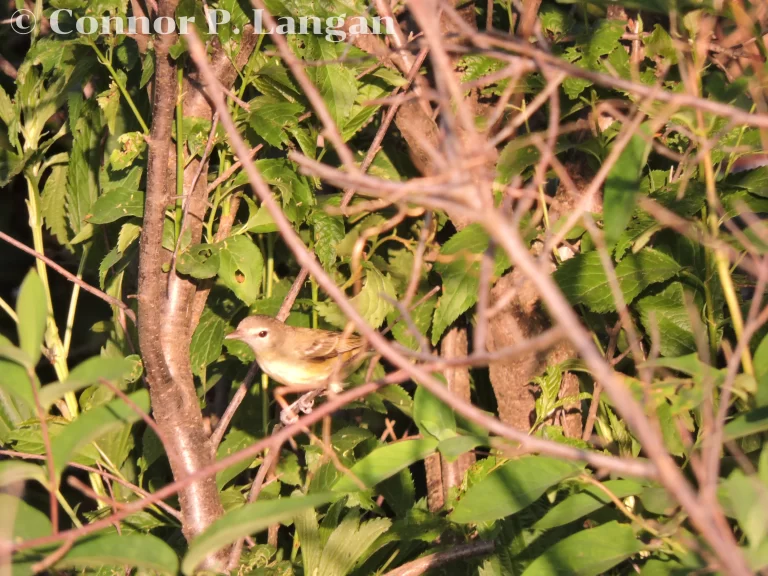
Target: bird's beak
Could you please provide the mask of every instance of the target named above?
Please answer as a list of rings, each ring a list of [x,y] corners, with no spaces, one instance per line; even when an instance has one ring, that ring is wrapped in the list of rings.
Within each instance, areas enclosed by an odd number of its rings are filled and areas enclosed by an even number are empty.
[[[242,335],[237,329],[224,337],[225,340],[237,340],[242,339]]]

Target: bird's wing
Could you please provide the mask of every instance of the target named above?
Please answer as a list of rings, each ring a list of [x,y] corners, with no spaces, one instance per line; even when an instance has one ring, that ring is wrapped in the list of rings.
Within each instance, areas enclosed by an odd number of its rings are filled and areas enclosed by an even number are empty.
[[[332,358],[361,348],[363,341],[361,337],[356,335],[352,335],[344,336],[340,333],[325,331],[321,334],[318,334],[314,342],[301,352],[305,358],[312,360],[320,361]]]

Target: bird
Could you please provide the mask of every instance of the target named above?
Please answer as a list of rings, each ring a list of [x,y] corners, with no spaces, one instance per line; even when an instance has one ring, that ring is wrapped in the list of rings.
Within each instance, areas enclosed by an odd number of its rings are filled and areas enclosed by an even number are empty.
[[[343,388],[343,380],[363,364],[368,355],[366,341],[358,335],[319,329],[289,326],[273,317],[262,315],[253,315],[245,318],[238,324],[237,329],[224,337],[229,340],[240,340],[251,348],[262,371],[275,381],[297,391],[310,391],[288,407],[282,402],[281,420],[285,425],[296,420],[295,410],[297,406],[304,413],[310,413],[315,399],[327,389],[338,392]]]

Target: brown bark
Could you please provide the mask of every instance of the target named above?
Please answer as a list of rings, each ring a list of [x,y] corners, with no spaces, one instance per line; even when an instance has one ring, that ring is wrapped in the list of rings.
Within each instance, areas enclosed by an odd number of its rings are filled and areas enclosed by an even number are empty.
[[[167,52],[176,39],[174,35],[158,35],[155,44],[156,56],[153,116],[148,159],[146,199],[139,263],[138,316],[139,340],[155,418],[168,442],[166,448],[174,478],[179,479],[211,463],[211,456],[191,375],[188,350],[174,349],[174,329],[178,328],[185,334],[189,330],[174,319],[166,302],[166,275],[161,271],[167,256],[163,253],[162,238],[165,210],[169,200],[169,158],[171,154],[171,131],[177,92],[175,66]],[[179,493],[183,532],[188,541],[201,532],[223,512],[214,478],[196,481]],[[161,16],[173,17],[175,2],[162,2],[159,7]]]
[[[176,39],[175,35],[158,35],[155,41],[156,71],[154,82],[153,117],[148,160],[147,186],[139,265],[139,342],[149,385],[155,418],[168,441],[166,448],[174,478],[178,480],[212,463],[214,458],[204,426],[190,365],[189,346],[196,322],[192,315],[196,284],[177,274],[170,279],[163,269],[170,259],[170,253],[161,248],[165,212],[175,189],[174,155],[171,144],[171,132],[177,95],[176,67],[167,52]],[[214,477],[195,481],[179,493],[183,533],[189,541],[207,528],[223,511]],[[192,232],[192,243],[200,241],[205,205],[207,178],[201,176],[193,192],[188,190],[200,164],[194,159],[184,173],[185,189],[190,204],[189,217],[184,224]],[[211,109],[198,85],[193,82],[187,84],[184,101],[186,114],[211,119]],[[214,57],[221,80],[231,85],[237,73],[220,49]],[[254,35],[245,34],[242,65],[253,50]],[[159,16],[173,16],[176,2],[161,2]],[[226,557],[225,549],[209,561],[209,567]]]
[[[467,452],[452,462],[448,462],[441,454],[435,454],[429,457],[425,462],[427,481],[427,497],[429,510],[435,512],[442,509],[448,499],[449,489],[460,486],[468,469],[475,463],[475,455],[471,452]],[[454,358],[467,356],[469,349],[466,328],[452,328],[444,336],[441,343],[441,355],[445,358]],[[444,372],[447,388],[468,401],[471,395],[469,371],[466,367],[448,369]]]

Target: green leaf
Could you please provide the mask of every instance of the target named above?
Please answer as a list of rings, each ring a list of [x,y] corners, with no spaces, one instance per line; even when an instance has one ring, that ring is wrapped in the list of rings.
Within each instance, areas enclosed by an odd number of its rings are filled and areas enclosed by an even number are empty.
[[[724,434],[725,440],[730,441],[750,435],[768,431],[768,406],[763,406],[748,412],[739,414],[724,427]]]
[[[70,227],[76,235],[88,235],[90,227],[85,220],[93,203],[97,200],[99,187],[97,177],[101,161],[101,117],[100,112],[93,101],[86,101],[76,122],[76,127],[73,131],[74,140],[72,146],[67,176],[67,214],[69,219]]]
[[[536,522],[534,528],[542,530],[546,530],[567,524],[583,517],[607,505],[611,504],[612,500],[605,492],[596,486],[587,485],[578,493],[570,496],[548,511],[546,515]],[[639,494],[646,488],[646,484],[631,480],[609,480],[603,483],[616,497],[623,498]]]
[[[641,174],[650,150],[650,145],[640,134],[634,134],[611,169],[606,179],[604,190],[603,212],[605,241],[609,249],[615,245],[618,239],[629,223],[635,207],[635,199],[640,187]],[[639,130],[647,134],[650,130],[647,125],[641,125]]]
[[[378,395],[386,401],[390,403],[408,417],[412,417],[413,405],[413,401],[410,395],[401,387],[395,384],[381,388],[377,393]]]
[[[218,274],[220,266],[220,245],[203,243],[194,245],[190,247],[179,255],[176,262],[176,267],[178,272],[200,279],[206,279],[215,277]]]
[[[55,165],[52,169],[50,174],[46,180],[41,199],[41,212],[45,222],[46,226],[55,237],[60,244],[65,245],[68,243],[68,233],[66,223],[66,187],[68,167],[65,165]]]
[[[46,470],[42,466],[28,462],[13,460],[0,461],[0,488],[19,482],[23,482],[29,480],[34,480],[45,487],[48,483]]]
[[[768,405],[768,334],[763,337],[761,342],[757,347],[753,356],[754,360],[754,367],[755,375],[758,385],[758,391],[756,395],[756,399],[759,406]]]
[[[0,187],[4,187],[9,184],[12,179],[22,172],[27,160],[27,156],[21,156],[0,147]]]
[[[224,284],[233,291],[238,298],[248,305],[252,304],[260,294],[262,272],[264,263],[262,253],[246,235],[239,235],[227,239],[217,244],[220,256],[219,277]]]
[[[613,521],[593,529],[583,530],[560,541],[549,548],[540,556],[533,561],[523,573],[523,576],[547,576],[557,574],[570,574],[580,576],[595,576],[603,574],[627,558],[643,550],[644,544],[636,538],[631,526]]]
[[[641,40],[646,48],[646,56],[652,59],[659,57],[667,60],[669,65],[675,66],[678,61],[678,53],[672,41],[671,37],[665,29],[659,24],[655,24],[652,33]]]
[[[360,559],[373,544],[376,539],[387,531],[391,527],[392,521],[386,518],[377,518],[361,523],[358,515],[353,512],[346,515],[340,524],[330,535],[323,548],[317,571],[313,572],[307,571],[307,574],[313,574],[332,576],[345,576],[350,573]]]
[[[554,274],[555,279],[572,304],[584,304],[594,312],[601,313],[615,310],[615,304],[605,271],[600,260],[600,256],[596,251],[580,254],[564,262]],[[631,303],[637,295],[650,285],[668,280],[680,271],[680,265],[667,255],[652,249],[645,249],[637,254],[629,254],[615,267],[617,279],[626,303]]]
[[[697,350],[689,313],[685,303],[683,283],[673,282],[660,293],[638,299],[634,305],[640,314],[640,318],[647,334],[651,335],[654,323],[660,338],[660,355],[671,357],[683,356]]]
[[[508,462],[471,487],[457,504],[449,519],[460,524],[485,522],[500,519],[520,511],[537,500],[549,489],[565,479],[579,474],[583,468],[573,463],[540,456],[529,456]]]
[[[414,403],[414,420],[422,433],[431,436],[440,441],[450,438],[456,435],[456,419],[453,409],[434,396],[424,386],[419,386],[415,392]]]
[[[458,436],[449,437],[440,442],[437,448],[443,457],[449,462],[453,462],[462,455],[479,446],[488,445],[488,439],[475,436],[470,436],[460,435]]]
[[[480,224],[471,224],[452,236],[443,246],[440,252],[442,256],[453,257],[451,262],[439,262],[435,264],[435,269],[440,275],[443,281],[442,292],[434,313],[434,323],[432,333],[432,345],[436,344],[446,329],[462,314],[476,303],[480,276],[480,255],[488,249],[489,237]],[[498,278],[509,266],[509,262],[502,250],[497,250],[494,268],[494,273]],[[472,259],[468,261],[462,254],[469,254]]]
[[[206,307],[194,332],[190,346],[190,360],[193,374],[200,375],[204,373],[207,366],[216,360],[221,353],[225,330],[228,324],[228,320],[222,317],[210,308]]]
[[[125,382],[133,382],[141,375],[142,367],[140,359],[136,355],[127,358],[105,357],[97,356],[85,360],[72,370],[65,381],[47,385],[40,390],[40,403],[46,411],[59,399],[69,392],[76,392],[98,382],[102,379],[119,385]]]
[[[116,246],[118,253],[123,254],[132,245],[134,241],[138,239],[141,233],[141,225],[128,221],[121,226]]]
[[[3,537],[17,541],[29,540],[50,535],[52,531],[51,523],[47,516],[26,502],[7,493],[0,493],[0,508],[3,512],[4,518],[8,523],[13,522],[13,530],[6,531],[9,526],[5,521],[2,530]]]
[[[0,118],[6,126],[10,126],[12,123],[16,115],[13,104],[10,98],[4,88],[0,85]]]
[[[5,412],[14,427],[23,421],[36,414],[35,405],[28,373],[24,365],[11,358],[7,360],[1,357],[7,357],[7,353],[12,350],[17,352],[23,356],[26,356],[21,350],[14,348],[10,342],[0,335],[0,373],[2,377],[0,381],[0,389],[6,394],[0,394],[0,406]],[[22,358],[27,366],[31,363],[26,358]],[[38,381],[35,377],[35,386]]]
[[[242,225],[233,231],[232,235],[242,234],[244,232],[262,233],[269,232],[273,232],[277,231],[277,227],[269,211],[264,207],[257,207],[253,201],[247,195],[244,198],[248,207],[249,216],[247,221]]]
[[[339,216],[332,216],[321,210],[317,210],[312,214],[311,223],[313,226],[315,246],[315,253],[326,271],[330,271],[337,259],[336,245],[344,239],[345,233],[344,219]]]
[[[20,347],[31,359],[32,365],[36,365],[42,354],[42,346],[46,328],[47,306],[45,290],[36,270],[32,269],[27,274],[20,288],[16,309],[19,320],[17,325]]]
[[[137,157],[146,149],[146,140],[142,132],[128,132],[120,135],[117,140],[119,146],[112,151],[109,158],[112,168],[117,171],[123,170],[129,168]]]
[[[149,48],[146,53],[142,62],[142,73],[139,88],[142,89],[146,86],[153,76],[154,74],[154,48]]]
[[[334,497],[329,492],[302,497],[282,498],[255,502],[229,512],[214,522],[201,534],[192,541],[187,553],[182,562],[181,569],[184,574],[192,574],[200,563],[210,555],[241,538],[267,529],[270,525],[288,520],[301,510],[308,508],[314,508],[326,503]]]
[[[300,104],[283,101],[279,101],[271,96],[261,96],[253,99],[249,102],[250,112],[248,119],[252,129],[269,144],[280,149],[283,144],[287,144],[291,140],[286,129],[297,125],[299,116],[305,108]]]
[[[85,539],[75,544],[69,552],[54,566],[58,569],[70,568],[81,569],[87,568],[102,569],[106,567],[135,567],[145,570],[167,574],[177,574],[179,562],[175,551],[162,540],[150,534],[134,534],[111,534]]]
[[[417,439],[415,440],[406,440],[378,448],[356,463],[351,469],[352,474],[368,488],[372,488],[382,481],[392,476],[412,464],[425,458],[435,452],[438,442],[432,439]],[[343,476],[333,487],[334,492],[355,492],[362,489],[350,476]]]
[[[52,442],[53,457],[56,470],[60,473],[71,459],[72,455],[80,448],[99,438],[104,434],[118,430],[141,419],[139,415],[121,399],[117,399],[107,404],[99,406],[82,414],[79,418],[69,423],[66,427]],[[143,412],[148,413],[150,408],[149,395],[146,390],[140,390],[128,396]]]
[[[370,265],[365,264],[366,278],[361,292],[349,300],[369,324],[375,328],[379,327],[393,307],[387,299],[396,299],[396,294],[390,275],[385,276],[376,268]],[[346,323],[346,317],[332,300],[317,304],[318,313],[329,323],[339,328],[343,328]]]
[[[124,187],[114,187],[98,198],[91,208],[90,214],[86,217],[88,222],[96,224],[107,224],[128,216],[142,217],[144,212],[144,192],[139,190],[132,189]]]
[[[322,64],[306,68],[308,73],[313,82],[318,88],[336,125],[341,129],[344,127],[357,95],[357,83],[354,71],[342,64]],[[346,52],[349,48],[343,43],[334,43],[317,36],[310,35],[305,38],[307,43],[306,59],[318,62],[331,62],[346,58]]]
[[[749,170],[728,183],[737,187],[742,188],[753,194],[764,197],[768,197],[768,167],[761,167],[754,170]]]
[[[725,502],[724,508],[732,513],[738,521],[741,528],[747,537],[750,547],[754,548],[764,541],[768,532],[768,517],[763,513],[768,503],[768,486],[762,483],[756,475],[747,476],[739,469],[733,471],[725,481],[721,482],[717,492],[720,500]]]

